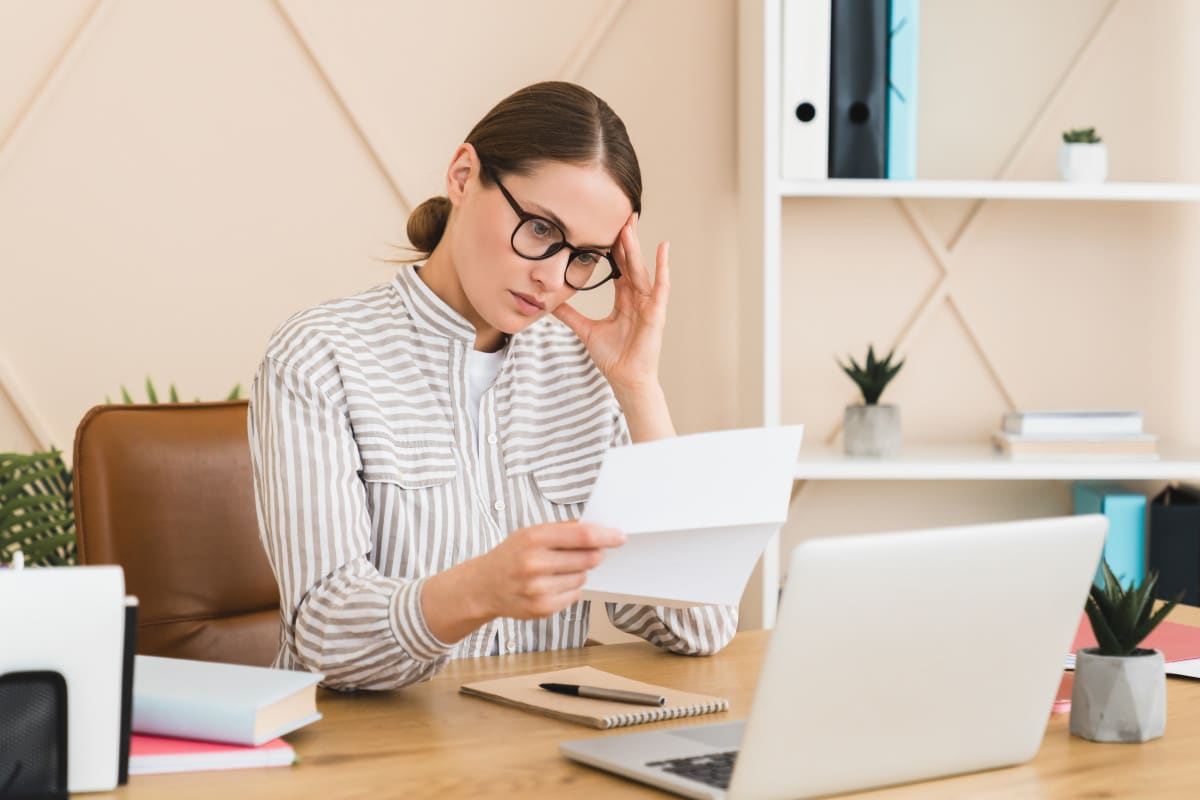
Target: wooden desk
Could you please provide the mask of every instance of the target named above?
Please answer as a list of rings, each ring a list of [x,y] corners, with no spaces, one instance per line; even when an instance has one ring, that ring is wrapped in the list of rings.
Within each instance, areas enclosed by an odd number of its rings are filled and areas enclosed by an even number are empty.
[[[654,790],[562,759],[556,749],[561,740],[619,733],[597,731],[461,695],[456,690],[463,682],[521,671],[538,671],[584,664],[654,682],[727,697],[731,703],[730,713],[657,724],[664,727],[747,717],[768,632],[740,633],[725,651],[712,658],[687,658],[660,653],[641,643],[458,661],[430,683],[391,693],[347,695],[322,690],[317,701],[325,719],[287,737],[303,760],[295,767],[135,777],[129,785],[106,796],[121,798],[237,798],[526,797],[668,797]],[[1168,678],[1168,717],[1166,737],[1144,744],[1096,744],[1068,736],[1068,714],[1052,715],[1039,755],[1022,766],[849,796],[879,798],[1059,798],[1099,797],[1178,798],[1195,795],[1200,787],[1200,683]],[[1200,608],[1178,608],[1171,619],[1200,626]]]

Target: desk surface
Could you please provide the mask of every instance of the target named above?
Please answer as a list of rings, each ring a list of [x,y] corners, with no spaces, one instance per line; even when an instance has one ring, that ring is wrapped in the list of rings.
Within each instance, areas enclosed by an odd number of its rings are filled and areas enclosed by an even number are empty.
[[[518,672],[532,672],[587,664],[652,682],[728,697],[731,711],[698,719],[656,723],[663,727],[746,717],[769,632],[741,632],[724,652],[711,658],[686,658],[658,652],[648,644],[638,643],[457,661],[429,683],[390,693],[347,695],[321,690],[317,701],[325,719],[287,737],[302,759],[293,767],[134,777],[129,785],[104,796],[122,798],[335,797],[339,798],[564,796],[595,797],[668,796],[640,785],[563,760],[556,749],[560,741],[622,732],[601,732],[458,694],[458,686],[464,682]],[[1140,745],[1091,743],[1068,735],[1068,714],[1052,715],[1041,750],[1033,761],[1015,767],[849,796],[879,798],[921,798],[1102,797],[1177,798],[1194,794],[1200,783],[1200,682],[1168,678],[1168,723],[1164,738]],[[1171,619],[1200,626],[1200,609],[1180,607]]]

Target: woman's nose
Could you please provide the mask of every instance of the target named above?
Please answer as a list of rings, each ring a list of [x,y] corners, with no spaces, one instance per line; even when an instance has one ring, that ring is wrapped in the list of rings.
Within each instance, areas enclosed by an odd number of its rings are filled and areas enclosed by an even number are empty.
[[[549,291],[559,290],[565,283],[565,274],[568,263],[572,256],[572,252],[565,247],[552,256],[543,260],[532,262],[534,266],[532,273],[533,279]]]

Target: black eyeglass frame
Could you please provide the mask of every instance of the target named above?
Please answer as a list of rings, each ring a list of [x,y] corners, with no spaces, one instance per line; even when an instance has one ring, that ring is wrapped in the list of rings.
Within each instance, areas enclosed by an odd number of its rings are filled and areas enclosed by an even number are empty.
[[[516,254],[528,260],[544,260],[552,257],[566,248],[571,254],[564,267],[564,284],[577,291],[588,291],[598,288],[611,280],[619,279],[622,274],[611,254],[588,248],[578,248],[567,242],[565,232],[556,222],[543,216],[527,212],[520,206],[500,180],[494,171],[481,162],[481,170],[485,171],[496,184],[514,212],[519,216],[519,221],[510,238],[510,245]],[[538,220],[557,230],[561,241],[550,246],[542,256],[530,256],[518,251],[515,242],[519,229],[531,220]],[[587,287],[578,287],[572,284],[567,274],[572,261],[582,253],[593,253],[605,259],[610,265],[610,274],[599,282]]]

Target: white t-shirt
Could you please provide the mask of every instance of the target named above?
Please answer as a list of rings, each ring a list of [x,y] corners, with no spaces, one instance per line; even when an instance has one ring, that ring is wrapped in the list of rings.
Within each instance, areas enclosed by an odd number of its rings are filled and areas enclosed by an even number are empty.
[[[476,432],[476,444],[477,454],[482,452],[482,437],[480,425],[481,407],[483,395],[495,381],[507,351],[507,345],[494,353],[481,352],[473,349],[468,352],[466,359],[467,381],[467,408]]]

